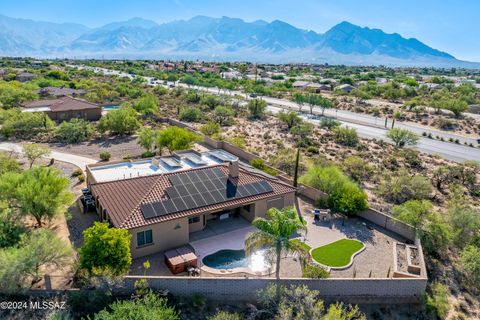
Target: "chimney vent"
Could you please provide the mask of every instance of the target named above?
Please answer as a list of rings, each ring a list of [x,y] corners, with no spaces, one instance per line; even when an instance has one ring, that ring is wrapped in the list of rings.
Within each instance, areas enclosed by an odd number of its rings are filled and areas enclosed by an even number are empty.
[[[229,162],[229,178],[238,178],[239,172],[239,165],[238,160],[234,160]]]

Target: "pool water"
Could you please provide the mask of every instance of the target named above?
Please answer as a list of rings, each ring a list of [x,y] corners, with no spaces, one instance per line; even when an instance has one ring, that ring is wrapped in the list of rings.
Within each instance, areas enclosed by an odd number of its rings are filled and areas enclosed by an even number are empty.
[[[250,269],[255,272],[263,271],[269,268],[270,264],[267,259],[265,250],[260,250],[256,252],[249,256],[246,255],[244,250],[220,250],[203,258],[202,263],[210,268],[221,269],[226,269],[228,270],[238,268],[246,268]]]
[[[118,105],[106,105],[101,108],[105,111],[107,111],[116,110],[120,108],[120,106]]]

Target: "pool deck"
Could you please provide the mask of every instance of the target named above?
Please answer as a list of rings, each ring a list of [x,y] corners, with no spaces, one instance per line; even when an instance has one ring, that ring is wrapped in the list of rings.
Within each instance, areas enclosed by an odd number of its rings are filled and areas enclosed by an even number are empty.
[[[207,222],[205,229],[190,235],[191,240],[190,244],[194,249],[200,264],[203,257],[224,249],[240,250],[244,248],[245,237],[251,232],[257,230],[249,222],[240,217],[235,218],[233,217],[227,219]]]

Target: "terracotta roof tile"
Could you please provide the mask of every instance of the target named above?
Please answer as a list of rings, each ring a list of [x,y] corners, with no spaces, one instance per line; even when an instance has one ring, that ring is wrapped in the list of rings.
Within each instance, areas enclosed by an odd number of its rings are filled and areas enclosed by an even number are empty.
[[[203,213],[220,210],[224,208],[233,207],[294,192],[294,187],[274,178],[271,178],[240,168],[238,182],[239,185],[262,181],[266,181],[271,185],[273,192],[256,195],[183,211],[153,218],[145,219],[140,209],[140,204],[151,203],[167,199],[166,188],[172,185],[168,178],[181,172],[178,172],[133,178],[116,181],[104,182],[91,185],[92,192],[97,198],[97,200],[107,212],[114,226],[120,228],[131,229],[170,220],[197,215]],[[191,170],[203,170],[218,167],[228,176],[228,166],[221,164],[220,165],[201,168]]]
[[[26,108],[30,108],[48,106],[53,112],[66,111],[77,110],[96,109],[101,108],[100,106],[86,101],[85,100],[77,99],[66,96],[67,97],[62,97],[57,99],[41,100],[28,102],[23,105]]]

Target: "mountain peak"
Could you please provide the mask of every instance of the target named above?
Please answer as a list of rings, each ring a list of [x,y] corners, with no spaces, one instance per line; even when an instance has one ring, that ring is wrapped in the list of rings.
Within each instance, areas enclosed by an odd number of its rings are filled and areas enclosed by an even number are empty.
[[[124,21],[111,23],[99,28],[91,29],[80,26],[40,22],[4,17],[0,16],[0,56],[55,56],[60,53],[66,56],[84,55],[112,57],[127,56],[131,58],[142,57],[153,59],[163,58],[176,59],[211,59],[220,57],[224,60],[258,61],[275,63],[296,62],[343,64],[423,65],[448,66],[479,66],[456,60],[453,56],[432,48],[413,38],[407,39],[396,33],[388,34],[379,29],[358,26],[346,21],[342,21],[323,34],[298,28],[282,20],[247,22],[241,19],[223,16],[214,18],[202,15],[196,16],[189,19],[160,24],[137,17]]]

